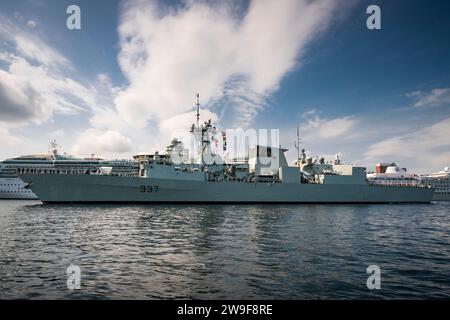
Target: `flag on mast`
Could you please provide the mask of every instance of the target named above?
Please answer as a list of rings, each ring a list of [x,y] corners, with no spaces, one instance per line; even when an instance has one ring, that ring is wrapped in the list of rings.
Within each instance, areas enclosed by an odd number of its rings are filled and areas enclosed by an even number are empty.
[[[226,137],[226,133],[225,131],[221,131],[222,135],[223,143],[223,151],[226,151],[227,147]]]

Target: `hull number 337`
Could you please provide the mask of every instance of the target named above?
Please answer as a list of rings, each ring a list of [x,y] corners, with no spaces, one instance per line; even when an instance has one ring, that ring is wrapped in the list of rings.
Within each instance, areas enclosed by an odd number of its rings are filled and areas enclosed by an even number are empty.
[[[157,186],[140,186],[140,192],[154,193],[158,192],[159,186],[155,185]]]

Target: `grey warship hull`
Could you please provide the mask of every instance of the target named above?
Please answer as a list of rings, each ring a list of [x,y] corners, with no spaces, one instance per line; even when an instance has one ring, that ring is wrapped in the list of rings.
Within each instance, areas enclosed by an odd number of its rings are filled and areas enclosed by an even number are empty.
[[[197,181],[99,175],[20,174],[21,178],[44,203],[428,203],[432,201],[434,190],[429,188],[419,187],[382,186],[366,184],[324,184],[302,183],[247,182],[225,181],[220,182],[208,181]]]

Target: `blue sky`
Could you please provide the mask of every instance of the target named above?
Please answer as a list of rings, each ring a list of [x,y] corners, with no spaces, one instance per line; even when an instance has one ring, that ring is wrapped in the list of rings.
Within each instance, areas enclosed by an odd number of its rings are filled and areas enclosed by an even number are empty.
[[[450,164],[450,40],[449,3],[444,1],[316,1],[312,4],[308,1],[260,1],[196,2],[23,0],[0,2],[0,159],[26,153],[45,152],[49,141],[55,137],[66,152],[84,156],[94,153],[98,156],[128,158],[134,153],[164,148],[173,131],[191,125],[195,92],[200,92],[203,106],[202,115],[215,121],[223,128],[280,128],[281,143],[291,149],[288,156],[293,157],[296,126],[300,124],[304,147],[310,154],[331,156],[340,152],[345,161],[371,166],[380,161],[395,161],[417,172],[434,171]],[[366,29],[366,7],[375,3],[381,7],[382,30]],[[66,30],[66,7],[76,3],[81,9],[81,30]]]

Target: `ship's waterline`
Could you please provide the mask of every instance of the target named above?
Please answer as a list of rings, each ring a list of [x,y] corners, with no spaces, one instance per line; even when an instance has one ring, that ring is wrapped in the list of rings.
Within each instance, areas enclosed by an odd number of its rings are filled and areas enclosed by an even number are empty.
[[[334,184],[324,185],[316,184],[274,183],[217,182],[176,180],[168,179],[148,179],[99,175],[47,175],[34,174],[20,176],[28,184],[44,203],[61,203],[65,202],[74,203],[90,202],[99,203],[128,203],[133,202],[140,203],[215,202],[258,203],[396,203],[411,203],[430,202],[433,195],[433,189],[416,187],[414,188],[377,186],[373,185]]]

